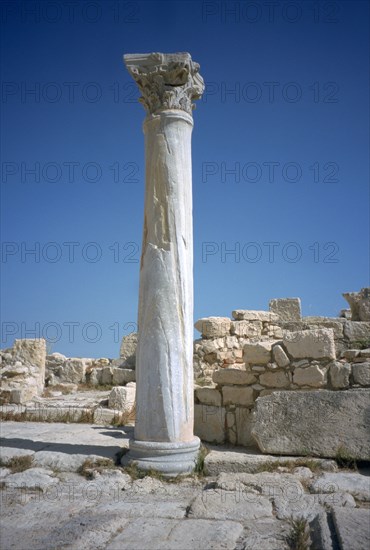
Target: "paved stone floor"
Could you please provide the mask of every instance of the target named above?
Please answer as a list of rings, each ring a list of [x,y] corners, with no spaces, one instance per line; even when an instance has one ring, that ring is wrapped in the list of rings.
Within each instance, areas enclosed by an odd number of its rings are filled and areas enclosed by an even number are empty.
[[[151,549],[188,550],[228,549],[233,550],[283,550],[295,547],[291,539],[299,518],[305,520],[313,549],[363,550],[370,546],[370,478],[367,471],[338,471],[333,461],[309,461],[305,467],[300,459],[268,457],[241,449],[214,447],[206,458],[207,477],[186,477],[180,482],[169,482],[148,476],[135,480],[121,468],[104,466],[100,459],[114,458],[119,449],[127,446],[133,429],[81,424],[3,422],[1,426],[1,504],[2,520],[0,546],[2,550],[94,549],[141,550]],[[85,477],[77,472],[87,459],[91,461]],[[17,460],[25,463],[26,470],[15,472]]]

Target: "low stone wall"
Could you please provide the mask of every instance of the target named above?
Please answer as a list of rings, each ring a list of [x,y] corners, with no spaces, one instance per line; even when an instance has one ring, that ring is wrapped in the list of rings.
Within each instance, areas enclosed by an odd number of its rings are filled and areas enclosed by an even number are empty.
[[[85,358],[68,358],[59,353],[55,353],[46,357],[46,382],[47,386],[53,386],[67,384],[85,384],[93,386],[122,385],[135,381],[135,371],[132,366],[128,366],[125,360],[121,358],[117,359],[101,358],[97,359]]]
[[[30,339],[16,340],[12,348],[0,350],[0,378],[1,382],[0,397],[0,404],[10,403],[19,404],[24,404],[31,401],[34,397],[42,395],[45,389],[60,391],[68,393],[77,391],[80,385],[86,385],[94,388],[104,386],[123,386],[136,381],[135,364],[135,357],[132,350],[136,343],[136,335],[131,335],[122,343],[121,350],[122,355],[119,359],[99,358],[69,358],[60,353],[46,354],[46,343],[44,339]]]
[[[364,346],[370,346],[370,321],[351,320],[349,312],[345,310],[342,317],[332,317],[311,316],[301,317],[301,304],[299,298],[272,299],[269,305],[270,311],[236,310],[232,312],[232,318],[222,317],[213,317],[203,318],[195,323],[195,327],[201,334],[201,338],[194,341],[194,372],[195,380],[204,383],[211,382],[214,371],[220,368],[235,366],[243,363],[243,348],[249,342],[272,340],[279,341],[286,333],[298,333],[318,329],[332,329],[334,340],[336,358],[340,358],[343,351]],[[361,293],[350,293],[355,295],[360,294],[362,310],[366,310],[367,304],[370,300],[368,289],[362,289]],[[296,334],[295,339],[300,337]]]
[[[334,338],[334,332],[332,328],[308,330],[295,332],[287,332],[280,341],[270,341],[250,342],[244,345],[243,356],[244,363],[230,365],[213,371],[212,384],[195,388],[195,430],[197,435],[206,441],[216,443],[228,443],[247,446],[254,446],[255,442],[251,434],[254,406],[256,399],[280,390],[301,391],[324,389],[335,391],[370,387],[370,349],[360,350],[344,350],[337,359]]]
[[[195,323],[195,328],[202,333],[202,338],[194,341],[194,357],[193,362],[195,379],[211,380],[213,372],[219,368],[229,367],[233,365],[237,366],[244,363],[243,354],[244,345],[249,342],[274,338],[279,339],[283,334],[281,327],[277,324],[279,319],[277,314],[272,312],[244,310],[237,310],[232,313],[233,319],[222,317],[210,317],[201,319]]]

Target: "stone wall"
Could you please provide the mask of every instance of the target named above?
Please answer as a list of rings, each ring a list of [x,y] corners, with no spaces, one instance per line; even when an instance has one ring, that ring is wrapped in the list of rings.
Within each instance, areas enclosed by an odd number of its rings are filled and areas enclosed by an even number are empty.
[[[255,444],[251,433],[254,406],[257,398],[282,390],[295,391],[325,389],[333,391],[370,387],[370,349],[358,350],[344,350],[338,359],[336,353],[333,328],[286,332],[282,340],[251,342],[244,344],[243,358],[244,362],[219,368],[213,372],[212,383],[207,386],[197,386],[195,390],[195,400],[196,434],[205,441],[250,446]]]
[[[213,317],[203,318],[195,323],[195,327],[201,334],[201,338],[194,341],[194,372],[195,380],[201,383],[211,382],[213,373],[217,369],[239,364],[243,364],[243,350],[246,343],[251,342],[281,339],[284,334],[319,329],[333,329],[336,358],[340,358],[342,352],[348,349],[370,346],[370,321],[358,321],[350,319],[347,311],[343,311],[343,317],[301,316],[300,298],[272,299],[269,305],[270,311],[237,310],[232,312],[232,318],[222,317]],[[362,289],[361,293],[350,293],[355,295],[360,294],[362,311],[366,311],[367,306],[364,297],[365,293],[370,304],[370,294],[365,292],[369,289]]]
[[[117,359],[101,358],[97,359],[87,358],[69,358],[59,353],[55,353],[46,357],[46,382],[47,386],[57,386],[68,384],[76,385],[83,384],[93,386],[124,385],[127,383],[135,381],[135,371],[133,366],[127,365],[126,361],[121,358]]]
[[[302,317],[299,298],[273,299],[269,305],[270,311],[237,310],[232,312],[232,318],[220,317],[202,318],[194,324],[203,336],[194,342],[195,398],[195,433],[205,441],[216,443],[228,443],[246,446],[256,446],[251,432],[256,399],[282,390],[299,391],[330,390],[334,392],[370,387],[370,321],[352,320],[348,311],[343,311],[343,317]],[[367,310],[365,298],[369,301],[369,294],[364,289],[359,293],[363,311]]]
[[[51,390],[64,391],[69,393],[77,391],[81,385],[88,386],[98,389],[104,386],[124,386],[135,381],[135,358],[136,334],[124,338],[121,347],[121,355],[118,359],[100,358],[69,358],[57,352],[46,356],[46,343],[44,339],[28,339],[16,340],[12,348],[0,350],[0,378],[1,382],[0,397],[0,404],[10,403],[23,404],[29,402],[35,397],[43,394],[45,387]]]

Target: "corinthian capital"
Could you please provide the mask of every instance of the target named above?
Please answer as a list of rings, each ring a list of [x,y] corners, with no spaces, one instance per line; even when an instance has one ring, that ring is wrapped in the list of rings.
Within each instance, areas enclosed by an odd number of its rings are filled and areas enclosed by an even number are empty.
[[[192,101],[200,98],[204,90],[204,82],[199,73],[199,64],[193,62],[188,52],[171,54],[154,53],[144,54],[124,54],[124,61],[129,72],[137,84],[142,95],[139,100],[150,115],[166,109],[180,109],[190,114],[195,106]]]

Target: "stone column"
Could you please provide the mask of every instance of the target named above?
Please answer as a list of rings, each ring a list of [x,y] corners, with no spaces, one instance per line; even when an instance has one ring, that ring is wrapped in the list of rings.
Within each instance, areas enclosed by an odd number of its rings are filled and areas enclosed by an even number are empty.
[[[191,134],[193,125],[192,100],[200,98],[205,85],[199,74],[199,65],[193,62],[189,53],[167,54],[153,53],[125,55],[124,59],[127,69],[136,82],[142,95],[140,99],[148,113],[144,123],[146,170],[145,210],[141,262],[138,322],[138,343],[136,359],[136,418],[134,438],[130,443],[130,449],[123,462],[134,461],[143,469],[153,468],[168,476],[193,471],[201,441],[193,433],[193,255],[192,210]]]

